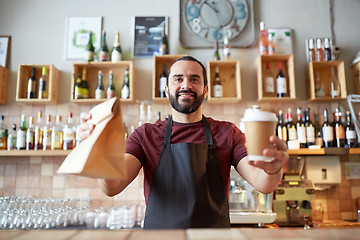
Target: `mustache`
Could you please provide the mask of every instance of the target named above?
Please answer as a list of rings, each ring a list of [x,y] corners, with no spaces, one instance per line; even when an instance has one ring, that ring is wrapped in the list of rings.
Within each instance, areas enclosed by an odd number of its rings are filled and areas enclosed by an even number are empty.
[[[176,97],[177,97],[182,93],[189,93],[194,95],[196,99],[197,95],[197,93],[191,90],[180,90],[176,92]]]

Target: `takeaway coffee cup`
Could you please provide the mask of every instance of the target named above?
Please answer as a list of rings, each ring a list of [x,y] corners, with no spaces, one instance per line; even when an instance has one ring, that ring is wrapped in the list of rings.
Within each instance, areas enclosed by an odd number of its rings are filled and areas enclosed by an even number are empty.
[[[248,160],[259,161],[271,161],[273,158],[262,155],[265,148],[272,148],[272,144],[270,143],[269,138],[272,135],[274,135],[277,122],[277,118],[275,114],[270,112],[262,111],[260,110],[259,106],[256,105],[251,108],[246,110],[243,117],[241,121],[245,128],[246,144],[248,156]]]

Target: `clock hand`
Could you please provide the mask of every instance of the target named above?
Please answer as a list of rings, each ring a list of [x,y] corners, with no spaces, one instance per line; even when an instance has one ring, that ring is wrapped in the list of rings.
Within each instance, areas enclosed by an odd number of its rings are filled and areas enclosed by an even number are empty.
[[[223,28],[223,26],[220,19],[219,14],[219,10],[213,6],[214,5],[217,3],[213,1],[211,2],[212,4],[213,5],[209,4],[207,0],[203,3],[205,4],[211,8],[216,14],[220,27],[221,28]]]

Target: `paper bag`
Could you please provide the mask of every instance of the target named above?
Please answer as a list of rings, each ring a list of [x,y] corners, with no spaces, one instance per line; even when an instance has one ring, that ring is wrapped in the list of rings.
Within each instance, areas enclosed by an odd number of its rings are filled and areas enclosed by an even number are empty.
[[[91,135],[83,141],[74,149],[70,152],[56,173],[73,174],[95,178],[104,178],[108,179],[115,178],[124,178],[126,175],[126,170],[124,158],[125,148],[125,132],[121,114],[121,106],[119,98],[113,98],[96,106],[89,111],[92,114],[92,118],[89,122],[96,125]]]

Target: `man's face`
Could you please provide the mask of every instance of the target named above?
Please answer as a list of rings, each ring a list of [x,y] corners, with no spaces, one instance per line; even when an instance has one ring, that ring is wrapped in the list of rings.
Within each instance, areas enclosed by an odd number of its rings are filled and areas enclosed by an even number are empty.
[[[204,98],[206,98],[208,90],[208,86],[204,86],[204,80],[202,67],[196,62],[192,61],[177,61],[171,68],[169,78],[168,85],[165,90],[168,97],[173,108],[177,111],[181,113],[188,114],[196,111],[201,105]]]

